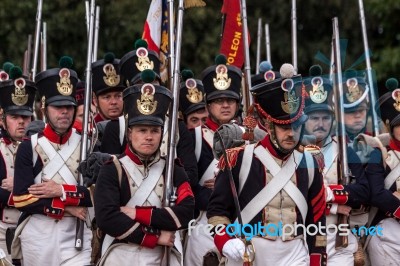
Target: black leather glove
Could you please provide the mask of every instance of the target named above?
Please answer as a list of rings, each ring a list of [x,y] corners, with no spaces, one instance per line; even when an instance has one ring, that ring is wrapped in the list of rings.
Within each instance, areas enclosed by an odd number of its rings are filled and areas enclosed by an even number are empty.
[[[100,169],[105,162],[111,160],[112,158],[111,154],[98,152],[94,152],[89,155],[87,159],[83,161],[79,164],[78,171],[83,175],[84,179],[84,185],[89,186],[95,183],[96,183],[97,177],[99,173]]]
[[[28,126],[26,127],[25,131],[25,135],[27,136],[31,136],[39,132],[43,131],[45,127],[45,123],[41,120],[36,120],[31,122],[30,122]]]
[[[234,124],[224,124],[219,127],[217,131],[214,135],[213,144],[213,150],[214,156],[217,160],[218,159],[222,156],[223,152],[223,147],[226,149],[242,146],[245,142],[242,138],[243,132],[241,128],[238,125]],[[224,145],[221,145],[221,139],[222,141]]]

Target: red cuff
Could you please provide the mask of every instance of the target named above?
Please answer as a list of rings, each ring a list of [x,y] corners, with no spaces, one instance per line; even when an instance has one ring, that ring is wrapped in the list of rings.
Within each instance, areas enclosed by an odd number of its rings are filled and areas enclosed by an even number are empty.
[[[215,246],[216,246],[220,253],[221,255],[223,247],[227,241],[228,241],[232,238],[226,233],[226,228],[223,229],[220,234],[215,234],[214,239]]]
[[[80,200],[80,199],[84,198],[84,193],[80,192],[77,191],[77,186],[75,185],[62,184],[63,188],[66,195],[65,205],[68,206],[79,206]]]
[[[7,205],[10,206],[14,207],[15,205],[14,204],[13,197],[13,193],[10,193],[8,200]]]
[[[64,214],[64,203],[60,198],[56,197],[57,198],[53,198],[52,203],[50,207],[46,206],[44,208],[44,214],[48,216],[49,217],[56,219],[62,219],[62,218]]]
[[[176,204],[178,204],[187,197],[194,197],[194,196],[189,183],[188,182],[184,182],[184,183],[180,185],[177,191],[177,197]]]
[[[64,184],[62,185],[64,189],[64,190],[66,193],[69,192],[77,192],[77,187],[76,185],[72,185]]]
[[[327,255],[324,253],[325,254],[313,253],[311,254],[310,255],[310,266],[323,266],[327,265]]]
[[[329,185],[329,187],[332,191],[334,195],[334,198],[333,203],[336,203],[341,205],[346,204],[346,203],[348,200],[348,192],[346,191],[344,191],[344,189],[343,185]]]
[[[400,208],[399,206],[393,214],[393,216],[399,219],[400,219]]]
[[[143,225],[149,226],[151,222],[151,218],[152,214],[153,206],[137,206],[135,207],[136,211],[136,215],[135,220]]]
[[[157,235],[153,234],[145,234],[143,239],[141,243],[141,247],[142,246],[150,248],[154,248],[157,245],[158,237]]]

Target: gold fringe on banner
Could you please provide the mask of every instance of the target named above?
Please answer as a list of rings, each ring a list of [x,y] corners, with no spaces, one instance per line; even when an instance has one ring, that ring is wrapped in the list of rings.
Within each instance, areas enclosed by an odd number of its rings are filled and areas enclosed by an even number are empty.
[[[184,3],[184,7],[185,9],[195,7],[202,7],[206,6],[206,3],[202,0],[185,0]]]

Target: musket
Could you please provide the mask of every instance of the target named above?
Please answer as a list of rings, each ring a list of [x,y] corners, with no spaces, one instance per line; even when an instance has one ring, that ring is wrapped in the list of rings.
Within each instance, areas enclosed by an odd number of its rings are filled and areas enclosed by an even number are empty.
[[[41,71],[45,71],[47,68],[47,26],[46,22],[43,22],[43,28],[41,36],[41,62]]]
[[[256,62],[256,74],[259,74],[259,68],[261,57],[261,47],[262,29],[262,20],[260,17],[258,20],[257,43],[257,47]]]
[[[269,23],[265,24],[265,34],[266,48],[267,60],[271,63],[272,63],[271,60],[270,42],[270,37],[269,24],[267,24]]]
[[[372,71],[369,53],[369,49],[368,40],[366,29],[366,21],[364,11],[363,0],[359,0],[358,3],[359,3],[359,7],[361,26],[362,30],[363,40],[364,49],[366,60],[366,67],[368,80],[369,92],[370,102],[373,104],[377,103],[376,102],[376,98],[374,84],[372,75]],[[378,116],[376,111],[375,108],[370,108],[371,113],[372,117],[373,132],[374,136],[380,135],[379,134],[379,129]]]
[[[37,12],[36,19],[36,28],[35,33],[34,50],[33,60],[32,71],[32,81],[35,81],[35,77],[37,72],[37,68],[39,52],[40,33],[42,14],[42,8],[43,0],[38,0]]]
[[[226,148],[222,138],[219,132],[219,130],[218,129],[215,133],[214,137],[216,137],[221,144],[222,151],[222,155],[226,163],[226,168],[225,168],[227,172],[229,180],[231,192],[234,200],[235,210],[236,210],[237,222],[241,225],[243,225],[243,220],[241,214],[241,210],[239,202],[238,195],[232,172],[232,168],[229,161],[228,162],[228,157],[226,152]],[[255,251],[253,246],[251,242],[246,240],[243,236],[244,235],[239,235],[240,238],[244,241],[245,245],[245,251],[244,255],[243,260],[244,261],[243,266],[250,266],[254,260],[255,258]]]
[[[296,75],[298,71],[297,51],[297,24],[296,5],[296,0],[292,0],[292,10],[291,14],[292,28],[292,61],[295,72]]]
[[[30,34],[29,33],[28,38],[27,49],[24,54],[23,69],[23,75],[29,78],[30,78],[30,68],[31,62],[32,44],[32,35]]]
[[[173,185],[174,162],[176,155],[176,149],[177,141],[176,137],[178,117],[179,97],[179,68],[180,60],[175,59],[180,57],[180,47],[182,39],[183,14],[184,8],[183,0],[179,0],[178,21],[178,27],[176,34],[176,42],[175,44],[174,32],[175,27],[174,22],[175,11],[174,8],[174,0],[168,0],[168,17],[169,21],[168,34],[168,47],[169,51],[168,70],[168,75],[169,79],[168,86],[173,95],[173,99],[169,110],[168,151],[166,161],[166,174],[164,191],[163,202],[163,206],[166,207],[175,205],[176,198],[175,194],[176,190]],[[170,256],[171,248],[166,246],[164,250],[164,257],[168,266],[170,265]],[[175,45],[177,49],[175,50]]]
[[[175,19],[174,0],[167,0],[168,24],[168,86],[170,89],[173,83],[174,74],[175,58],[175,44],[174,46],[175,40],[175,33],[174,35],[175,28],[174,17]]]
[[[88,46],[86,66],[85,77],[86,80],[85,85],[84,114],[82,124],[82,131],[80,155],[80,161],[86,160],[87,156],[88,146],[88,141],[89,129],[88,127],[90,107],[91,107],[92,83],[92,68],[91,68],[93,52],[94,26],[95,0],[91,0],[90,5],[90,19],[88,41]],[[77,218],[77,222],[75,243],[75,247],[77,250],[81,250],[83,246],[83,233],[85,225],[83,220]],[[83,178],[81,174],[79,174],[79,184],[83,186]]]
[[[100,8],[101,7],[97,6],[96,7],[95,23],[94,38],[93,51],[93,55],[92,62],[93,62],[97,61],[98,47],[99,27],[100,29]]]
[[[245,78],[243,90],[242,96],[243,94],[244,111],[244,115],[247,113],[248,109],[252,103],[252,99],[250,95],[251,81],[251,69],[250,65],[249,44],[249,40],[248,36],[249,36],[248,30],[247,19],[247,11],[246,0],[240,0],[241,17],[242,27],[242,39],[243,43],[245,60],[244,61],[244,80]]]
[[[89,36],[89,32],[90,18],[90,5],[89,0],[86,0],[85,3],[85,19],[87,31],[87,35]]]
[[[338,18],[336,17],[332,19],[333,25],[333,36],[332,41],[334,58],[333,67],[333,78],[335,106],[335,113],[337,124],[338,155],[337,170],[338,182],[342,185],[346,185],[349,183],[350,175],[347,158],[347,145],[345,128],[344,117],[343,92],[343,85],[341,64],[340,45]],[[337,233],[335,247],[336,249],[348,247],[348,236],[338,235]],[[338,225],[346,224],[348,228],[348,216],[338,214]]]

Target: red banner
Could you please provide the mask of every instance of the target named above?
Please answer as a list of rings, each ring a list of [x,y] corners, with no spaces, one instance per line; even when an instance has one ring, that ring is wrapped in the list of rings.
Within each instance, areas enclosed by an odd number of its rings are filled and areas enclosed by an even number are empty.
[[[225,20],[223,33],[220,52],[226,56],[228,64],[236,66],[242,68],[244,61],[244,54],[242,26],[241,20],[240,9],[240,0],[224,0],[223,6],[221,11],[225,16]]]

